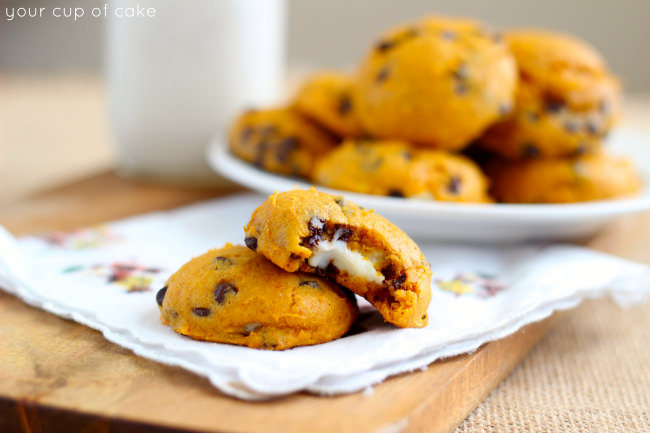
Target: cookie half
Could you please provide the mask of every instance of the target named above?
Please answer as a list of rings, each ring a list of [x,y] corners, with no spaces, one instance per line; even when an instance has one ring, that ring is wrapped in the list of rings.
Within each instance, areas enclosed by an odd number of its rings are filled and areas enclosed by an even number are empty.
[[[431,297],[431,270],[419,247],[403,231],[381,216],[342,198],[312,190],[294,190],[272,195],[254,212],[250,221],[245,228],[247,246],[263,255],[283,269],[290,272],[301,271],[328,276],[341,285],[364,297],[377,308],[386,321],[401,327],[422,327],[427,325],[427,310]]]
[[[358,309],[353,294],[331,281],[312,274],[286,272],[244,246],[227,244],[223,248],[211,250],[189,261],[170,277],[165,288],[158,291],[157,300],[160,309],[162,322],[179,333],[195,339],[240,345],[256,348],[280,350],[301,346],[323,343],[339,338],[347,332],[358,316]]]

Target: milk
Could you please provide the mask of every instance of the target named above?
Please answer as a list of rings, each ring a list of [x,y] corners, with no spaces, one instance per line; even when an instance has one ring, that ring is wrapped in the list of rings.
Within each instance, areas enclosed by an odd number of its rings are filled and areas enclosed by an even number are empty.
[[[204,161],[205,148],[214,135],[225,137],[228,125],[239,112],[247,107],[265,105],[278,100],[282,92],[286,59],[287,0],[114,0],[109,4],[114,12],[118,8],[155,7],[155,17],[119,17],[109,13],[106,46],[107,58],[106,67],[113,130],[118,150],[118,169],[120,174],[194,183],[217,183],[218,179]]]

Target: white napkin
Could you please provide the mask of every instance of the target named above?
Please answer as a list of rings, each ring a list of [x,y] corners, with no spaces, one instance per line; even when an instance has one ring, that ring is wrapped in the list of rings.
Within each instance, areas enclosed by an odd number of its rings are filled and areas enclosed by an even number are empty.
[[[154,213],[67,233],[53,233],[14,240],[8,232],[0,229],[0,287],[32,305],[99,330],[110,340],[146,358],[181,367],[206,377],[223,392],[243,399],[258,400],[304,390],[321,394],[339,394],[362,390],[395,374],[425,367],[435,360],[473,351],[483,344],[510,335],[525,325],[546,318],[555,311],[575,307],[583,298],[610,295],[622,306],[641,301],[650,293],[650,267],[586,249],[568,245],[482,246],[439,244],[420,244],[434,272],[433,297],[429,311],[430,323],[425,329],[399,329],[384,322],[365,301],[361,302],[362,316],[353,334],[329,343],[277,352],[193,340],[179,335],[160,323],[155,294],[171,273],[192,257],[228,242],[243,241],[243,226],[264,197],[250,193],[206,202],[163,213]]]

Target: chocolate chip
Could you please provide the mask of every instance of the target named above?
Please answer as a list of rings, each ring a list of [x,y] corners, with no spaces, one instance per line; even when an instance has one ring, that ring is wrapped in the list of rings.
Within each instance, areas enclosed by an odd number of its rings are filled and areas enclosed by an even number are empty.
[[[292,151],[298,147],[299,141],[296,137],[287,137],[282,140],[278,143],[276,156],[278,161],[283,163],[287,161],[287,157]]]
[[[343,95],[340,100],[339,103],[338,109],[339,113],[343,115],[347,114],[351,111],[352,107],[352,103],[350,99],[349,95]]]
[[[259,131],[261,135],[267,137],[275,133],[277,129],[275,125],[268,124],[270,125],[265,125],[260,127]]]
[[[211,313],[210,309],[206,308],[204,308],[196,307],[192,309],[193,314],[194,314],[199,317],[206,317],[210,315]]]
[[[511,112],[513,107],[512,104],[503,102],[499,106],[499,111],[500,115],[504,116]]]
[[[455,93],[460,96],[466,94],[468,90],[467,80],[469,77],[469,70],[466,64],[460,64],[452,73],[452,74],[456,81],[454,85],[455,87]]]
[[[560,100],[554,99],[550,99],[546,101],[545,106],[545,110],[550,113],[554,114],[559,112],[563,110],[565,106],[564,102]]]
[[[420,32],[418,28],[412,27],[404,34],[404,38],[411,38],[416,37],[420,35]]]
[[[532,159],[536,158],[540,156],[540,153],[539,148],[532,144],[524,144],[522,147],[522,156],[527,159]]]
[[[301,243],[302,246],[306,246],[312,248],[316,247],[320,243],[321,237],[320,235],[311,235],[303,239]]]
[[[262,325],[259,323],[249,323],[244,326],[244,332],[242,333],[244,336],[248,336],[253,332],[257,331]]]
[[[453,72],[453,76],[457,79],[463,81],[467,80],[469,77],[469,70],[466,64],[460,64]]]
[[[578,145],[578,146],[573,153],[573,156],[581,156],[589,152],[589,147],[586,143],[582,142]]]
[[[310,219],[308,223],[308,228],[310,232],[309,236],[305,237],[301,243],[301,245],[305,245],[309,247],[315,247],[319,244],[320,240],[325,228],[325,219],[315,216]]]
[[[326,273],[324,268],[317,267],[312,271],[317,275],[323,277],[327,277]]]
[[[215,263],[218,270],[219,268],[229,266],[233,264],[232,260],[226,257],[222,256],[217,256],[213,261],[214,265]]]
[[[240,139],[243,141],[247,141],[252,135],[254,131],[252,127],[249,126],[249,127],[244,128],[241,132]]]
[[[585,125],[585,127],[588,133],[593,135],[597,135],[599,133],[599,129],[598,124],[594,121],[588,121]]]
[[[395,42],[388,40],[384,40],[377,44],[376,49],[377,51],[381,52],[385,52],[389,50],[395,46]]]
[[[390,74],[390,70],[389,67],[385,66],[378,73],[376,77],[376,82],[378,83],[382,83],[388,79]]]
[[[309,281],[301,281],[299,284],[299,286],[306,286],[314,288],[319,289],[321,288],[320,284],[316,281],[312,280],[307,280]]]
[[[256,158],[253,164],[258,167],[263,168],[264,166],[265,155],[268,147],[268,143],[266,141],[262,141],[258,143],[257,153]]]
[[[453,194],[458,194],[460,193],[461,183],[462,183],[460,178],[456,176],[452,176],[449,181],[449,182],[447,186],[448,191]]]
[[[382,268],[381,272],[385,279],[387,280],[391,280],[394,278],[395,274],[395,269],[392,263],[390,263],[383,268]]]
[[[244,240],[246,246],[250,249],[256,252],[258,244],[257,238],[253,237],[246,237]]]
[[[325,274],[331,278],[335,277],[339,272],[338,268],[331,262],[330,262],[324,270]]]
[[[611,106],[609,102],[607,101],[601,101],[601,102],[599,105],[599,109],[602,114],[606,115],[610,114]]]
[[[441,37],[446,40],[452,41],[456,39],[457,35],[455,32],[448,30],[443,30],[440,34]]]
[[[457,83],[455,86],[455,93],[459,96],[461,96],[467,93],[468,89],[468,86],[464,83]]]
[[[159,306],[162,306],[166,293],[168,287],[166,286],[165,286],[157,292],[156,297],[156,301]]]
[[[308,225],[308,229],[310,230],[310,234],[314,235],[315,234],[322,235],[325,225],[325,219],[321,218],[317,216],[314,216],[309,220]]]
[[[230,283],[222,282],[217,285],[214,291],[214,298],[218,304],[223,304],[227,295],[231,293],[234,295],[238,293],[238,289]]]
[[[404,273],[403,272],[400,276],[390,281],[390,283],[394,288],[398,288],[402,286],[406,280],[406,274]]]
[[[564,125],[564,129],[569,133],[575,133],[579,130],[579,126],[577,122],[570,120],[568,120]]]
[[[405,197],[404,194],[401,190],[397,189],[393,189],[389,191],[388,194],[390,197],[403,198]]]
[[[352,236],[353,232],[350,228],[346,227],[338,227],[334,233],[333,239],[335,240],[339,240],[345,242],[347,242],[350,238]]]

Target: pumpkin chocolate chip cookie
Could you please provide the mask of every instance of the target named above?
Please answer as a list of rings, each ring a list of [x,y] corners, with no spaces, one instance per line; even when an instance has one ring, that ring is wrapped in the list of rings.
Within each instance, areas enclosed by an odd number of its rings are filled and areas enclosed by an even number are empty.
[[[472,20],[428,17],[396,29],[383,35],[367,56],[359,71],[353,100],[363,127],[374,137],[404,140],[426,146],[449,150],[459,150],[467,146],[491,124],[503,117],[512,109],[517,75],[514,59],[501,39],[485,30],[480,23]]]
[[[265,256],[276,265],[289,272],[301,271],[328,276],[338,283],[365,298],[378,309],[386,321],[401,327],[422,327],[427,325],[427,310],[431,296],[431,270],[419,248],[405,233],[381,216],[342,198],[312,190],[295,190],[274,194],[256,209],[245,229],[247,246]]]
[[[621,100],[619,83],[609,72],[603,60],[593,48],[571,36],[545,31],[529,30],[507,32],[506,40],[518,64],[520,81],[515,94],[515,108],[509,117],[491,127],[479,141],[483,147],[511,160],[566,157],[596,152],[601,146],[601,142],[615,122],[620,110]]]
[[[513,203],[566,203],[601,200],[634,195],[640,191],[642,183],[630,160],[600,152],[596,154],[564,159],[545,159],[515,162],[504,160],[493,160],[487,164],[486,171],[492,182],[492,193],[498,201]]]
[[[325,71],[314,75],[306,81],[297,94],[293,106],[304,115],[308,117],[323,127],[342,137],[360,137],[363,132],[358,120],[355,107],[352,101],[352,93],[353,79],[345,73]]]
[[[156,297],[161,313],[161,321],[179,333],[196,339],[247,346],[253,348],[281,350],[297,346],[311,345],[331,341],[345,334],[357,318],[358,310],[353,295],[333,282],[315,275],[298,272],[290,273],[278,268],[262,256],[243,246],[226,244],[223,248],[212,250],[188,262],[169,278],[166,287],[160,290]]]
[[[229,135],[229,143],[231,152],[244,160],[269,171],[281,174],[307,177],[311,174],[315,160],[337,145],[335,139],[326,132],[290,108],[262,110],[250,110],[241,115],[232,126]]]
[[[440,150],[411,148],[407,142],[395,141],[347,140],[340,146],[322,158],[317,162],[313,179],[317,183],[326,187],[369,194],[443,201],[484,203],[492,201],[487,194],[488,182],[478,166],[471,160],[461,155]]]

